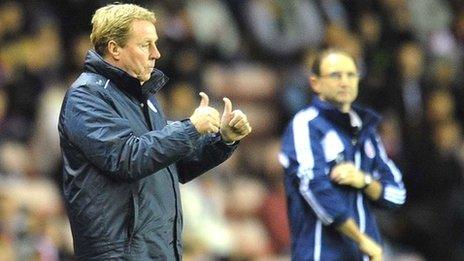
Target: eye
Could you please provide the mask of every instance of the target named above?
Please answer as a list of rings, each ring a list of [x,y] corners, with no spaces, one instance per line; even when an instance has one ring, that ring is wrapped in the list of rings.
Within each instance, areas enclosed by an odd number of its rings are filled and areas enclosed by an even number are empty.
[[[351,72],[347,74],[348,78],[350,79],[354,79],[359,77],[359,75],[357,73]]]
[[[333,72],[329,74],[329,78],[336,80],[338,80],[342,78],[342,73],[340,72]]]

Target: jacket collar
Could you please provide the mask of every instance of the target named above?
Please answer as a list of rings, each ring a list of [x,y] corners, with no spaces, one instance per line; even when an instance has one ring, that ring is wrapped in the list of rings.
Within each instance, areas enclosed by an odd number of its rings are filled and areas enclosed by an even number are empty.
[[[372,110],[363,108],[355,104],[352,105],[352,110],[354,111],[361,121],[361,127],[357,124],[353,124],[353,120],[349,113],[345,113],[341,111],[336,107],[332,104],[326,101],[322,100],[317,96],[313,97],[312,105],[315,107],[327,118],[341,128],[353,135],[356,135],[363,130],[371,128],[375,128],[380,122],[380,117],[377,113]]]
[[[121,69],[114,66],[105,61],[100,55],[93,50],[89,50],[86,56],[84,66],[84,70],[101,75],[114,82],[118,88],[134,97],[140,101],[146,100],[149,95],[157,92],[167,83],[168,79],[159,69],[154,69],[149,80],[142,85],[140,84],[139,80],[131,76],[126,72]]]

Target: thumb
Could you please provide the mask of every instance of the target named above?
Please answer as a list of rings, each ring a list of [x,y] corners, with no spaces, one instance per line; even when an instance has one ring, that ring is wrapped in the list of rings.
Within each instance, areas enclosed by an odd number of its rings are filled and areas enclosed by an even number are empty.
[[[203,92],[200,92],[199,95],[201,96],[200,107],[207,107],[209,104],[209,99],[208,95]]]
[[[223,99],[224,103],[224,110],[223,115],[226,116],[230,115],[232,112],[232,104],[229,98],[224,97]]]

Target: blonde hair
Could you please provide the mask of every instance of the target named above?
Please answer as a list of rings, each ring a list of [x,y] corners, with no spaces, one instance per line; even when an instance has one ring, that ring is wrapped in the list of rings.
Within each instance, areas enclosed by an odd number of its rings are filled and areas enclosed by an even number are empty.
[[[96,11],[91,20],[92,26],[92,31],[90,38],[96,52],[103,56],[106,52],[107,45],[109,41],[114,40],[119,46],[125,46],[128,40],[132,21],[137,20],[145,20],[154,23],[156,22],[155,14],[149,10],[134,4],[122,4],[116,3],[107,5],[96,10]]]

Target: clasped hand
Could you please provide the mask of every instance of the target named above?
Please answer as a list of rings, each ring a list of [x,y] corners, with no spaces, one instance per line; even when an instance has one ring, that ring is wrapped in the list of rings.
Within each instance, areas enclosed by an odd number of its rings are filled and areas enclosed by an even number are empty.
[[[232,103],[228,98],[224,98],[224,111],[221,118],[219,116],[219,112],[214,108],[209,106],[209,98],[204,92],[200,92],[201,99],[199,107],[196,108],[190,119],[190,120],[200,134],[213,133],[220,133],[224,142],[232,142],[241,140],[250,133],[252,129],[245,114],[240,110],[236,110],[232,111]]]
[[[356,168],[356,166],[352,163],[348,162],[344,162],[335,166],[332,170],[330,174],[330,177],[332,180],[334,182],[341,185],[346,185],[351,186],[355,188],[361,188],[365,185],[364,178],[364,174]]]

